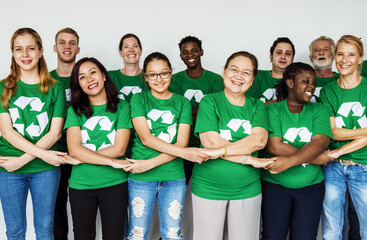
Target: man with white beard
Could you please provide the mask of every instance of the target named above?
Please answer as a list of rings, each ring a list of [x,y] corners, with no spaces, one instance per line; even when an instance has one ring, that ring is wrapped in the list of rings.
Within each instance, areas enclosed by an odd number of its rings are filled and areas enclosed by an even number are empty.
[[[334,41],[330,38],[325,36],[321,36],[310,43],[309,47],[310,53],[310,60],[312,63],[316,72],[316,89],[313,98],[310,100],[313,102],[319,102],[319,95],[322,87],[330,82],[339,78],[339,74],[332,71],[332,65],[334,60],[335,46]]]

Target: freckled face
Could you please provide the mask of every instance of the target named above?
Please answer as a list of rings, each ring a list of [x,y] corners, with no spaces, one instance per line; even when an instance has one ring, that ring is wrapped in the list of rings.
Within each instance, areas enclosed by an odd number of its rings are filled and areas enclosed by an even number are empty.
[[[14,45],[13,49],[12,54],[17,64],[21,69],[21,71],[27,71],[38,70],[38,64],[39,60],[42,56],[43,52],[43,49],[39,49],[37,44],[35,40],[32,35],[28,34],[24,34],[19,36],[14,39]]]

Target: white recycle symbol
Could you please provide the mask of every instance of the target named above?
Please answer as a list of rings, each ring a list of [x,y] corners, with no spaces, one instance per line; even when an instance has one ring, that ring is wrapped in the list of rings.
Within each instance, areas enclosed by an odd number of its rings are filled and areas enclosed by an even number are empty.
[[[172,124],[172,125],[168,126],[167,131],[165,134],[162,130],[157,137],[166,142],[171,143],[174,137],[176,136],[177,132],[177,125],[175,122],[173,125],[172,123],[175,116],[170,112],[172,111],[163,111],[155,109],[153,109],[146,115],[155,122],[161,117],[162,119],[162,123],[168,124]],[[150,129],[152,129],[152,125],[151,121],[147,119],[147,123]]]
[[[85,122],[83,126],[92,131],[94,130],[97,125],[98,123],[100,127],[100,129],[98,130],[110,131],[113,124],[114,123],[110,121],[108,117],[104,116],[95,116],[90,118]],[[82,144],[85,147],[91,150],[95,151],[97,150],[95,145],[87,142],[90,138],[88,134],[87,130],[81,130]],[[110,143],[108,144],[107,145],[104,141],[102,144],[98,149],[98,150],[114,145],[115,138],[116,132],[114,128],[108,135],[107,133],[107,139],[108,137]]]
[[[289,128],[284,136],[285,139],[291,142],[294,142],[298,135],[300,138],[300,142],[310,142],[312,135],[312,134],[306,127],[303,127],[299,128]]]
[[[227,127],[228,127],[235,132],[237,132],[241,125],[244,131],[242,132],[250,135],[252,130],[252,126],[250,122],[251,121],[239,119],[231,119],[227,125]],[[230,130],[221,130],[220,128],[220,136],[225,139],[231,142],[232,138]]]
[[[70,87],[69,89],[65,89],[65,91],[66,101],[70,102],[71,100],[71,92]]]
[[[39,125],[36,125],[32,122],[25,130],[31,138],[32,137],[39,137],[46,127],[49,121],[48,117],[47,112],[39,113],[36,117],[38,121]],[[31,111],[35,111],[40,112],[42,109],[45,103],[42,102],[39,98],[33,97],[28,97],[20,96],[14,103],[16,106],[23,110],[24,110],[27,105],[31,105]],[[19,108],[12,108],[10,109],[9,110],[10,116],[12,120],[13,126],[20,134],[24,136],[24,128],[25,128],[24,124],[17,124],[15,123],[18,118],[20,119],[20,115],[18,109]]]
[[[124,87],[119,91],[123,94],[118,95],[119,98],[125,100],[125,99],[124,95],[127,96],[131,93],[134,94],[139,93],[143,90],[139,87],[137,86],[126,86]]]
[[[316,103],[317,101],[316,102],[316,97],[319,97],[320,96],[320,92],[322,88],[323,87],[316,87],[314,92],[313,97],[312,97],[310,102],[312,102]]]
[[[266,90],[263,94],[264,97],[259,99],[265,103],[266,101],[270,101],[271,100],[276,99],[276,89],[272,88],[270,88]]]
[[[199,90],[189,89],[185,92],[184,97],[186,97],[190,102],[192,98],[195,97],[195,102],[196,102],[200,103],[201,99],[205,96],[202,92],[201,90]]]
[[[337,127],[340,128],[344,127],[346,125],[345,124],[342,116],[346,117],[348,117],[349,113],[352,111],[354,116],[360,117],[357,121],[361,128],[366,128],[367,126],[367,119],[365,114],[364,116],[365,107],[362,106],[360,102],[346,102],[348,103],[343,103],[340,107],[337,113],[341,115],[343,115],[341,116],[335,117],[335,122]]]

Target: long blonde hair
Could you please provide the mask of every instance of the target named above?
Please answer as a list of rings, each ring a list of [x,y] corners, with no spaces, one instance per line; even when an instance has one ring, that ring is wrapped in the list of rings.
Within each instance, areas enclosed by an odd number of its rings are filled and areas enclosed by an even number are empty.
[[[5,80],[5,86],[1,96],[1,105],[7,110],[9,106],[9,100],[15,93],[17,89],[17,83],[21,76],[20,68],[17,64],[13,56],[12,55],[11,64],[11,69],[10,73]],[[39,86],[39,90],[47,94],[50,87],[54,85],[55,81],[50,75],[43,55],[42,55],[38,63],[38,70],[40,83]],[[11,39],[11,50],[14,51],[14,42],[17,37],[27,34],[31,35],[35,41],[39,49],[39,50],[43,50],[42,41],[38,33],[34,30],[30,28],[21,28],[15,31]]]

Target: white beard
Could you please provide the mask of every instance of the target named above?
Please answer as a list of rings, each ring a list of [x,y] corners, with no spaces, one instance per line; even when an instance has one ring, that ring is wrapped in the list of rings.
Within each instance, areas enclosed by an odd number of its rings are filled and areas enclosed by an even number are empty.
[[[331,70],[332,66],[333,60],[331,57],[321,61],[318,59],[322,58],[326,58],[324,56],[320,56],[316,59],[313,58],[313,65],[315,69],[316,70],[323,71],[327,70]]]

